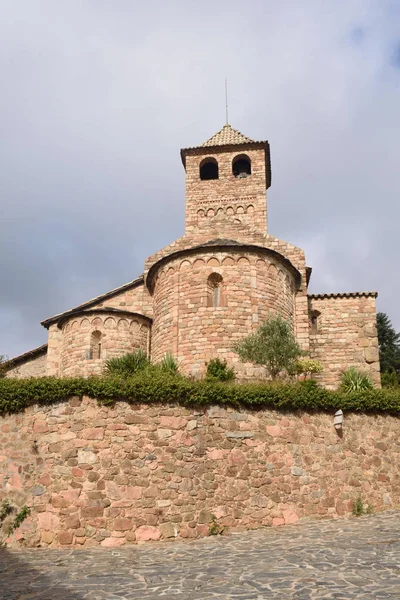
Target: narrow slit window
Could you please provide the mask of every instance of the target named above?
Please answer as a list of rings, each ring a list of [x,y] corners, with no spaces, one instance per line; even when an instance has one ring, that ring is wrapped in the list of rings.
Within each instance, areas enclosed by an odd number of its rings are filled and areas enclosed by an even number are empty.
[[[223,306],[223,280],[222,276],[217,273],[213,273],[208,277],[207,284],[207,307],[219,307]]]
[[[102,335],[100,331],[95,331],[91,334],[90,345],[90,358],[94,360],[102,358],[101,357],[101,341]]]
[[[215,286],[214,289],[214,307],[218,307],[220,303],[220,290],[219,286]]]
[[[319,311],[312,311],[311,316],[310,314],[311,330],[311,334],[314,335],[318,334],[319,324],[319,318],[320,314]]]

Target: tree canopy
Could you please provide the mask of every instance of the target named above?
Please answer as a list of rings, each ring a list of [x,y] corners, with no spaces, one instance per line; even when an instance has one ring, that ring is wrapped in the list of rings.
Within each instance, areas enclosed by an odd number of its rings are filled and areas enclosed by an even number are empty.
[[[5,356],[0,354],[0,378],[1,378],[5,377],[6,373],[6,360],[7,360]]]
[[[396,332],[387,314],[380,312],[377,315],[377,329],[379,349],[379,354],[382,373],[389,371],[396,371],[399,375],[400,371],[400,333]]]
[[[295,361],[301,354],[301,350],[296,341],[289,324],[281,316],[268,318],[257,330],[254,334],[251,334],[235,344],[233,349],[240,357],[242,361],[249,361],[264,366],[267,372],[272,379],[276,379],[280,373],[289,371],[294,368]]]

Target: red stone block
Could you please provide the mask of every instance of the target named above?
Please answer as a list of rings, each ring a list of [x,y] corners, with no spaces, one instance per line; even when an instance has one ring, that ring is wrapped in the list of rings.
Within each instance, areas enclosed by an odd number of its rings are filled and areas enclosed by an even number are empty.
[[[104,508],[103,507],[95,506],[90,506],[88,507],[82,507],[81,510],[81,514],[82,518],[101,517],[102,517],[104,512]]]
[[[58,542],[62,545],[68,545],[72,544],[73,540],[73,532],[67,531],[62,531],[58,533]]]
[[[44,421],[42,421],[36,420],[33,425],[33,432],[36,433],[47,433],[48,431],[48,426],[46,422]]]
[[[88,428],[83,430],[82,433],[82,438],[85,439],[102,440],[104,437],[104,429],[100,427],[95,427],[97,428]]]
[[[77,467],[73,467],[71,470],[73,477],[77,477],[79,478],[84,476],[84,472],[82,469]]]
[[[51,478],[49,474],[47,474],[45,475],[39,479],[38,478],[38,483],[46,487],[48,487],[51,483]]]
[[[116,531],[127,531],[132,530],[133,526],[132,521],[129,519],[120,517],[120,518],[115,519],[114,522],[113,529]]]
[[[137,541],[143,541],[156,540],[160,539],[161,535],[161,533],[159,529],[153,526],[141,526],[135,532]]]

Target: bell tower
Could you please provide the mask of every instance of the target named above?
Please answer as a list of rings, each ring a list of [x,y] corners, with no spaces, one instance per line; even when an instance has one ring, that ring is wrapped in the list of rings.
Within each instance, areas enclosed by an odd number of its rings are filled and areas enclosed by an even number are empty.
[[[229,229],[243,226],[263,234],[267,234],[267,220],[266,189],[270,188],[271,178],[269,143],[265,141],[253,141],[227,124],[222,129],[200,146],[181,150],[181,157],[186,173],[186,235],[206,233],[210,228],[217,228],[221,235],[229,237]]]

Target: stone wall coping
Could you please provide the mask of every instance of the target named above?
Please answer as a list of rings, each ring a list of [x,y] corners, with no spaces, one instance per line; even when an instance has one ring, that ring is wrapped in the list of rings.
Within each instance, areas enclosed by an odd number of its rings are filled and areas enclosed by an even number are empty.
[[[308,294],[309,299],[319,299],[340,298],[348,298],[367,297],[371,297],[375,298],[378,296],[378,292],[374,291],[369,292],[365,291],[366,292],[344,292],[332,293],[312,294]]]
[[[49,318],[42,321],[41,325],[47,329],[53,324],[58,322],[62,318],[66,317],[75,313],[78,311],[86,309],[104,300],[112,297],[124,291],[126,291],[139,285],[143,284],[144,280],[144,276],[143,274],[132,281],[110,291],[96,297],[69,310],[62,313],[57,314]]]
[[[119,309],[112,307],[104,307],[100,308],[95,308],[87,310],[88,309],[77,310],[64,316],[58,321],[57,326],[60,330],[67,321],[77,316],[99,314],[115,314],[125,316],[138,317],[146,321],[150,324],[152,324],[153,319],[149,317],[140,313],[135,312],[127,310]]]
[[[48,344],[44,344],[40,346],[6,361],[5,360],[4,366],[7,368],[11,368],[18,364],[34,359],[43,354],[47,353]]]
[[[257,245],[238,242],[234,240],[222,239],[214,239],[200,245],[176,251],[166,255],[161,258],[151,266],[147,274],[145,284],[151,293],[153,287],[155,274],[159,268],[170,261],[180,257],[196,254],[202,251],[206,252],[211,250],[216,251],[222,251],[228,249],[242,250],[249,252],[258,252],[272,256],[294,273],[297,286],[301,286],[301,274],[295,266],[290,261],[275,250]]]

